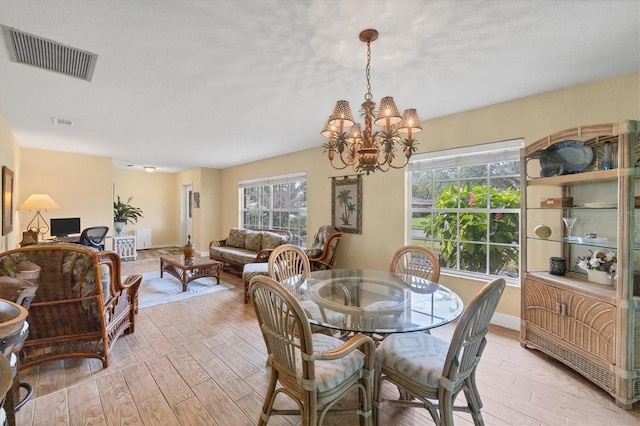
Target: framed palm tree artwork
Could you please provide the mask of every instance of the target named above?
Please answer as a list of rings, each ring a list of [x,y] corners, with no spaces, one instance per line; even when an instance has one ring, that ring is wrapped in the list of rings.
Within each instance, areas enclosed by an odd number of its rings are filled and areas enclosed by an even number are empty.
[[[354,179],[348,176],[332,178],[332,225],[340,228],[343,232],[361,234],[362,232],[362,180],[359,174]]]
[[[13,231],[13,223],[14,197],[13,193],[14,177],[13,171],[6,166],[2,166],[2,234],[3,236]]]

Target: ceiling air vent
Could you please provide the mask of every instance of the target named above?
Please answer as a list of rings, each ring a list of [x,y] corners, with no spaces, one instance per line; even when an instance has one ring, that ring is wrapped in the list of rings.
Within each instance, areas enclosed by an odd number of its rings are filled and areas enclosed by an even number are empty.
[[[1,25],[10,58],[14,62],[30,65],[85,80],[91,81],[97,59],[97,54],[66,46],[59,43],[23,32],[16,29]]]
[[[68,119],[53,117],[53,121],[54,125],[64,125],[71,126],[73,125],[73,121],[69,119]]]

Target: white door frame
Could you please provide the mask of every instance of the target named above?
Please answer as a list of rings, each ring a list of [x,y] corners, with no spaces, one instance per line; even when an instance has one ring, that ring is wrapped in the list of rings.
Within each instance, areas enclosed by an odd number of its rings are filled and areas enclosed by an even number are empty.
[[[192,235],[192,223],[193,201],[193,186],[191,182],[181,185],[181,221],[180,244],[183,245],[187,243],[187,235]]]

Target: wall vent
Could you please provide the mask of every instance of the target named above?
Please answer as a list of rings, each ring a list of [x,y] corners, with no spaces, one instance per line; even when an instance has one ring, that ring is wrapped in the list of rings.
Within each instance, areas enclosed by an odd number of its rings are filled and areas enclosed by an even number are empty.
[[[91,82],[98,55],[90,52],[63,45],[59,43],[23,32],[0,24],[5,40],[11,61],[29,65],[85,80]]]

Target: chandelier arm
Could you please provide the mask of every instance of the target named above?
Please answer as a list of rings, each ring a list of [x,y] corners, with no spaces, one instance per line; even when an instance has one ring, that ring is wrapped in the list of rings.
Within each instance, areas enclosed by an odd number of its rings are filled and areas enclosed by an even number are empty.
[[[409,160],[407,159],[402,166],[396,166],[390,163],[387,164],[392,168],[397,169],[401,169],[405,167],[408,164]]]
[[[343,160],[344,166],[339,167],[334,164],[333,159],[330,160],[330,164],[334,169],[338,170],[342,170],[348,167],[350,165],[345,163],[344,162]]]

